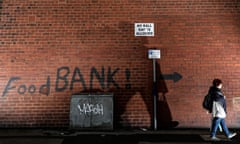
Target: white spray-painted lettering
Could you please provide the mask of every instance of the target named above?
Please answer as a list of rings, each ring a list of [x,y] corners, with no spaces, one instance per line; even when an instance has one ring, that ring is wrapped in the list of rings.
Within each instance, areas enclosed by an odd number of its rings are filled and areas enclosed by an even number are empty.
[[[84,114],[85,115],[93,114],[94,115],[103,115],[104,113],[103,108],[103,104],[96,104],[84,103],[82,104],[78,104],[78,106],[77,106],[80,112],[80,115]]]

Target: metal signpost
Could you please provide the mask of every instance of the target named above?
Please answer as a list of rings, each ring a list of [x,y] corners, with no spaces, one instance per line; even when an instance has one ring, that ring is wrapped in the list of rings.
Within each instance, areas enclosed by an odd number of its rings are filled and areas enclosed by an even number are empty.
[[[148,58],[153,60],[153,90],[154,106],[154,130],[157,130],[157,103],[158,99],[157,95],[158,97],[157,91],[157,87],[156,72],[156,59],[160,59],[160,50],[149,50],[148,53]]]
[[[149,50],[148,53],[148,58],[153,60],[153,89],[154,105],[154,130],[157,130],[157,100],[158,102],[157,93],[157,88],[156,71],[156,59],[160,59],[160,50]],[[134,26],[135,27],[134,30],[135,30],[134,35],[137,36],[141,36],[154,37],[154,23],[135,23]]]

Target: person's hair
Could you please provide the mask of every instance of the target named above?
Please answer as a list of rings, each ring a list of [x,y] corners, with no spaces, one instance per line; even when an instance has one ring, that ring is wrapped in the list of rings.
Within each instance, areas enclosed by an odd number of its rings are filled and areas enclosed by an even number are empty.
[[[222,85],[222,81],[219,79],[214,79],[212,83],[214,87],[215,86],[216,87],[220,85],[221,83]]]

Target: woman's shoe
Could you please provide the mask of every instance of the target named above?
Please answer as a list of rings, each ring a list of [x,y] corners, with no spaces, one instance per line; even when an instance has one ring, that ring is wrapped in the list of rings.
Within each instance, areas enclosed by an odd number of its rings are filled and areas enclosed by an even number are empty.
[[[220,141],[222,139],[220,139],[215,136],[211,137],[211,140],[214,141]]]
[[[229,133],[228,139],[230,139],[237,135],[237,133],[231,133],[230,135]]]

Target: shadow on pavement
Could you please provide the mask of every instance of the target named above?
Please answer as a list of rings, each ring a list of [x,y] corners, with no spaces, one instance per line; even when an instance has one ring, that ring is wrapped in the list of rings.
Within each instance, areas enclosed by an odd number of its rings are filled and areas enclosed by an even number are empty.
[[[42,137],[3,137],[5,138],[0,138],[0,144],[61,144],[63,141],[63,139],[59,138],[48,138],[44,137],[46,138]]]
[[[198,135],[180,135],[166,134],[163,134],[159,135],[119,135],[121,136],[113,135],[94,135],[96,136],[90,135],[83,135],[75,137],[68,137],[63,140],[62,144],[77,144],[83,142],[90,144],[134,144],[139,144],[140,142],[151,143],[171,142],[188,142],[186,143],[193,142],[203,142],[204,140]]]
[[[80,144],[78,143],[87,144],[240,144],[240,136],[238,131],[236,130],[238,134],[237,136],[230,140],[226,138],[223,134],[219,133],[218,136],[222,141],[215,142],[211,141],[207,130],[182,130],[148,131],[134,131],[100,132],[89,132],[58,130],[2,130],[0,133],[0,144]]]
[[[230,141],[231,140],[224,140],[216,142],[208,141],[202,139],[200,135],[190,134],[186,135],[172,134],[148,135],[103,135],[105,134],[99,135],[92,135],[84,134],[82,135],[74,136],[44,137],[1,137],[0,140],[0,144],[80,144],[78,143],[87,144],[240,144],[239,137],[237,137]]]
[[[90,135],[82,135],[74,137],[68,137],[63,140],[62,144],[78,144],[82,142],[89,144],[240,144],[240,142],[239,137],[236,137],[231,140],[225,139],[221,139],[223,140],[215,142],[208,140],[204,140],[200,135],[196,134],[166,134],[154,135],[138,134],[136,135],[94,135],[96,136]]]

